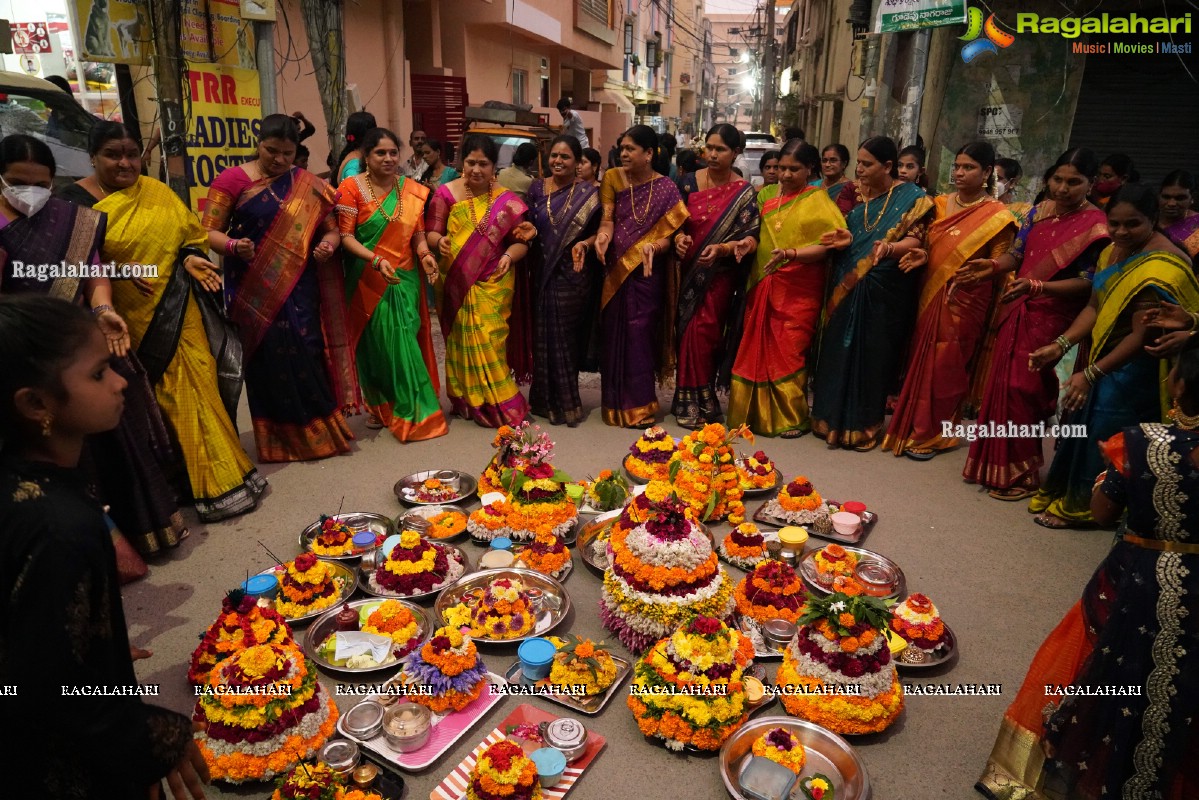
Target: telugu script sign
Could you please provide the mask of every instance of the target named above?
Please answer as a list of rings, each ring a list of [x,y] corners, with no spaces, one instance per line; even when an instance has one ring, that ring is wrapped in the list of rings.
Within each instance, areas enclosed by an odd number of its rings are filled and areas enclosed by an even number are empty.
[[[967,16],[966,0],[880,0],[874,33],[892,33],[965,23]]]

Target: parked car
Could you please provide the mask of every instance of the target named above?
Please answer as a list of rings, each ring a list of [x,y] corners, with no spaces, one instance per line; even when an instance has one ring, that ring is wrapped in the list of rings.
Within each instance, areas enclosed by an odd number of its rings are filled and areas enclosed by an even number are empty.
[[[754,131],[742,133],[745,140],[745,148],[743,152],[734,162],[734,166],[741,170],[743,177],[756,187],[760,187],[763,182],[759,169],[761,158],[766,152],[778,149],[779,145],[774,137],[767,133]]]
[[[84,109],[73,97],[48,81],[17,72],[0,71],[0,136],[15,134],[28,134],[43,141],[51,148],[56,164],[55,186],[65,186],[92,174],[88,152],[88,140],[91,130],[98,120]]]

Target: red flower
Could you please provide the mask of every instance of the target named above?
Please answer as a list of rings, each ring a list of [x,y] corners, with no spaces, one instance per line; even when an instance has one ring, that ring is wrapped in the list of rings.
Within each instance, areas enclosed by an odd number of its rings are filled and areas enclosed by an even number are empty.
[[[801,482],[797,480],[792,482],[786,487],[787,494],[793,497],[803,497],[811,495],[814,490],[810,482],[806,481]]]
[[[306,552],[296,557],[294,562],[295,568],[298,572],[306,572],[316,565],[318,559],[314,554]]]
[[[701,635],[713,635],[719,633],[722,628],[722,624],[720,620],[711,617],[699,616],[692,621],[688,629],[690,633]]]
[[[760,450],[755,452],[753,456],[757,461],[764,463],[768,461],[766,454]]]
[[[451,643],[448,637],[443,636],[439,636],[432,639],[430,643],[435,651],[443,652],[451,648]]]

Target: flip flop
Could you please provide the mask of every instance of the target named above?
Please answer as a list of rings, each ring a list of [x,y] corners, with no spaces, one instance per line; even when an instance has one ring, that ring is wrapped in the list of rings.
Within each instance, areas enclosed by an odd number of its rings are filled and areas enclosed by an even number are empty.
[[[1035,490],[1020,488],[1014,488],[1012,489],[995,489],[988,492],[989,496],[995,499],[1008,502],[1018,502],[1026,500],[1036,494]]]
[[[867,444],[854,445],[851,449],[857,452],[869,452],[875,449],[879,446],[880,441],[877,437]]]
[[[1042,527],[1055,530],[1071,529],[1075,526],[1068,520],[1063,519],[1047,512],[1043,512],[1033,518],[1034,523]]]
[[[369,415],[365,423],[365,427],[372,430],[381,430],[384,426],[381,420],[377,416],[373,415]]]
[[[797,439],[807,435],[810,431],[795,429],[790,429],[780,434],[780,439]]]
[[[913,460],[920,461],[929,461],[936,457],[937,453],[936,451],[921,452],[919,451],[909,449],[904,451],[903,455]]]

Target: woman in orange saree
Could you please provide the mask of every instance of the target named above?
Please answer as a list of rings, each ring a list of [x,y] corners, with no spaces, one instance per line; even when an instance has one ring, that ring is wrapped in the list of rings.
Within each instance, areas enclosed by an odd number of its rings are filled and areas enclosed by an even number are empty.
[[[779,158],[779,184],[766,187],[757,195],[761,210],[760,244],[747,289],[747,305],[739,346],[733,366],[728,413],[729,427],[747,424],[755,434],[793,439],[811,430],[806,396],[809,354],[819,323],[823,302],[829,248],[819,244],[822,235],[847,226],[842,215],[824,188],[808,182],[819,166],[816,148],[793,140],[784,145]]]
[[[402,442],[416,441],[443,436],[449,431],[439,401],[438,373],[422,275],[436,279],[436,262],[424,240],[423,214],[428,189],[415,180],[398,176],[400,145],[396,134],[378,127],[365,135],[362,145],[366,170],[345,180],[339,188],[338,209],[343,247],[350,344],[355,356],[362,393],[368,410]]]
[[[1052,369],[1033,371],[1028,364],[1031,353],[1063,333],[1087,301],[1091,290],[1090,277],[1100,251],[1109,242],[1105,214],[1086,200],[1099,165],[1093,152],[1079,147],[1060,156],[1048,181],[1050,197],[1031,212],[1018,234],[1012,251],[990,263],[966,264],[959,272],[961,276],[970,274],[983,279],[1019,268],[1018,274],[1000,300],[1003,305],[992,365],[977,422],[989,429],[997,425],[1033,426],[1049,418],[1055,412],[1059,383]],[[972,442],[963,475],[964,481],[986,486],[995,500],[1018,501],[1032,496],[1039,486],[1039,470],[1043,463],[1042,436],[989,436]]]
[[[915,249],[909,256],[912,262],[928,262],[921,286],[917,319],[906,376],[882,447],[917,460],[926,460],[959,444],[957,438],[943,436],[943,423],[959,424],[971,384],[971,377],[995,296],[995,279],[974,280],[972,273],[959,280],[954,277],[963,265],[1000,257],[1010,249],[1015,233],[1015,219],[1002,203],[989,197],[996,159],[994,147],[980,141],[961,147],[955,158],[952,175],[957,192],[935,197],[936,217],[927,234],[927,249]]]
[[[292,166],[298,134],[294,119],[277,113],[262,121],[257,161],[224,170],[211,186],[203,217],[211,248],[224,254],[225,291],[230,320],[236,325],[244,347],[246,387],[260,462],[311,460],[348,452],[353,438],[341,410],[356,403],[356,382],[345,336],[344,307],[338,263],[329,261],[341,239],[331,215],[335,191],[323,179]]]
[[[721,385],[728,386],[727,358],[732,361],[740,337],[739,312],[745,277],[742,260],[757,249],[759,218],[755,193],[751,185],[731,172],[732,164],[742,149],[740,131],[726,123],[711,128],[706,139],[707,167],[687,176],[679,183],[690,215],[674,245],[681,264],[682,275],[677,308],[678,371],[672,411],[681,427],[692,428],[723,420],[717,395],[718,373]]]

